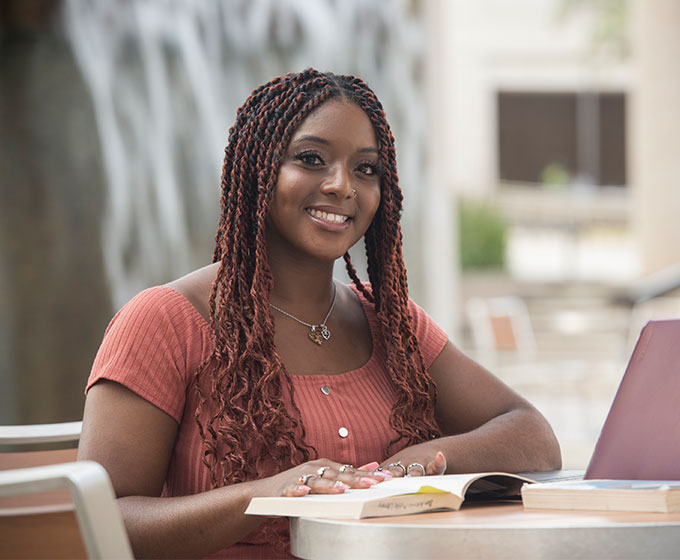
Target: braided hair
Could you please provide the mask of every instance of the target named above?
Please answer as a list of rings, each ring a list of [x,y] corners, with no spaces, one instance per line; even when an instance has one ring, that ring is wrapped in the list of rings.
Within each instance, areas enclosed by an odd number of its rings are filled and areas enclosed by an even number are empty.
[[[254,479],[268,474],[265,466],[273,459],[280,468],[287,468],[316,456],[316,450],[304,444],[304,427],[294,399],[292,384],[274,344],[274,323],[268,303],[274,280],[267,260],[265,224],[281,161],[293,133],[308,115],[327,100],[340,97],[356,104],[368,115],[377,136],[382,174],[380,204],[365,237],[369,285],[362,284],[347,252],[344,257],[348,274],[359,291],[374,304],[387,351],[386,366],[398,396],[390,414],[390,424],[398,435],[384,450],[387,457],[395,446],[403,447],[441,435],[434,418],[435,386],[425,368],[409,314],[406,272],[402,255],[402,235],[399,221],[402,208],[402,195],[398,185],[394,141],[381,104],[372,90],[359,78],[309,70],[276,78],[256,89],[237,112],[236,123],[230,128],[222,174],[221,215],[219,220],[213,262],[220,262],[209,300],[211,333],[214,345],[212,353],[199,368],[194,379],[199,401],[195,416],[204,445],[204,462],[210,470],[213,486]],[[286,401],[292,404],[292,415]]]

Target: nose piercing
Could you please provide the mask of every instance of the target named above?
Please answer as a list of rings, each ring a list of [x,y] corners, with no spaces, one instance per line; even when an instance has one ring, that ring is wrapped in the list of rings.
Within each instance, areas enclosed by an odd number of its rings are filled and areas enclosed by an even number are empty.
[[[353,197],[354,198],[358,197],[357,196],[357,193],[356,189],[352,189]]]

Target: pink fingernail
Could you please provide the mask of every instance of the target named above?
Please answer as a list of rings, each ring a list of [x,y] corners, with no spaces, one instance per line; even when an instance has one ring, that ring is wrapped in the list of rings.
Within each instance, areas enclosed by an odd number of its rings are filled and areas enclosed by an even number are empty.
[[[386,471],[377,471],[373,472],[373,477],[378,478],[386,479],[390,479],[394,477],[393,476],[390,472]]]
[[[360,467],[359,466],[359,470],[372,470],[376,469],[379,465],[379,463],[374,461]]]
[[[301,485],[297,487],[297,489],[298,491],[305,494],[309,493],[311,490],[312,489],[308,486],[304,485]]]
[[[372,478],[363,477],[359,480],[365,484],[373,485],[377,484],[377,481],[376,480]]]
[[[340,481],[336,481],[334,484],[334,487],[342,489],[343,491],[348,489],[350,488],[349,485],[346,484]]]

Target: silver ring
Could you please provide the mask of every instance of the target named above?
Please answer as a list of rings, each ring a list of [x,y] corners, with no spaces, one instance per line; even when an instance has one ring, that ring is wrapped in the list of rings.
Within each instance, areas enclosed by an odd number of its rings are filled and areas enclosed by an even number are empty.
[[[338,470],[340,473],[344,472],[348,469],[352,469],[354,468],[353,465],[347,464],[343,464]]]
[[[398,467],[401,468],[403,472],[403,476],[405,476],[407,474],[407,470],[401,462],[402,461],[398,461],[398,462],[389,463],[388,468],[394,467]]]
[[[357,196],[357,190],[353,188],[352,190],[353,196],[353,198],[356,198]]]
[[[323,478],[324,473],[331,467],[325,466],[321,467],[317,470],[317,475],[321,478]]]
[[[425,475],[426,471],[425,467],[422,464],[418,463],[410,463],[406,469],[407,474],[409,470],[413,467],[419,467],[421,470],[422,468],[423,475]]]
[[[311,478],[317,475],[310,473],[303,475],[299,477],[298,482],[303,485],[307,485],[308,482],[310,478]]]

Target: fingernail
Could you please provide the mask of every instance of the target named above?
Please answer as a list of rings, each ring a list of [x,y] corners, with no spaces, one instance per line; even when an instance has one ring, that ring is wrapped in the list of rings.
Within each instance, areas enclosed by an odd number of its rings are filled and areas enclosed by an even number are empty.
[[[301,485],[297,487],[297,490],[302,493],[305,494],[309,493],[311,490],[312,489],[308,486],[304,485]]]
[[[374,470],[379,467],[379,463],[374,461],[360,467],[359,466],[359,470],[367,470],[371,471]]]
[[[373,472],[373,477],[378,478],[386,479],[390,479],[394,477],[393,476],[390,472],[382,471],[377,471]]]
[[[436,459],[442,460],[445,459],[445,458],[442,452],[440,451],[438,451],[436,457]]]
[[[359,480],[365,484],[373,485],[378,483],[377,482],[376,480],[372,478],[363,477]]]
[[[346,484],[341,481],[337,481],[334,483],[334,487],[344,490],[346,490],[350,488],[349,485]]]

